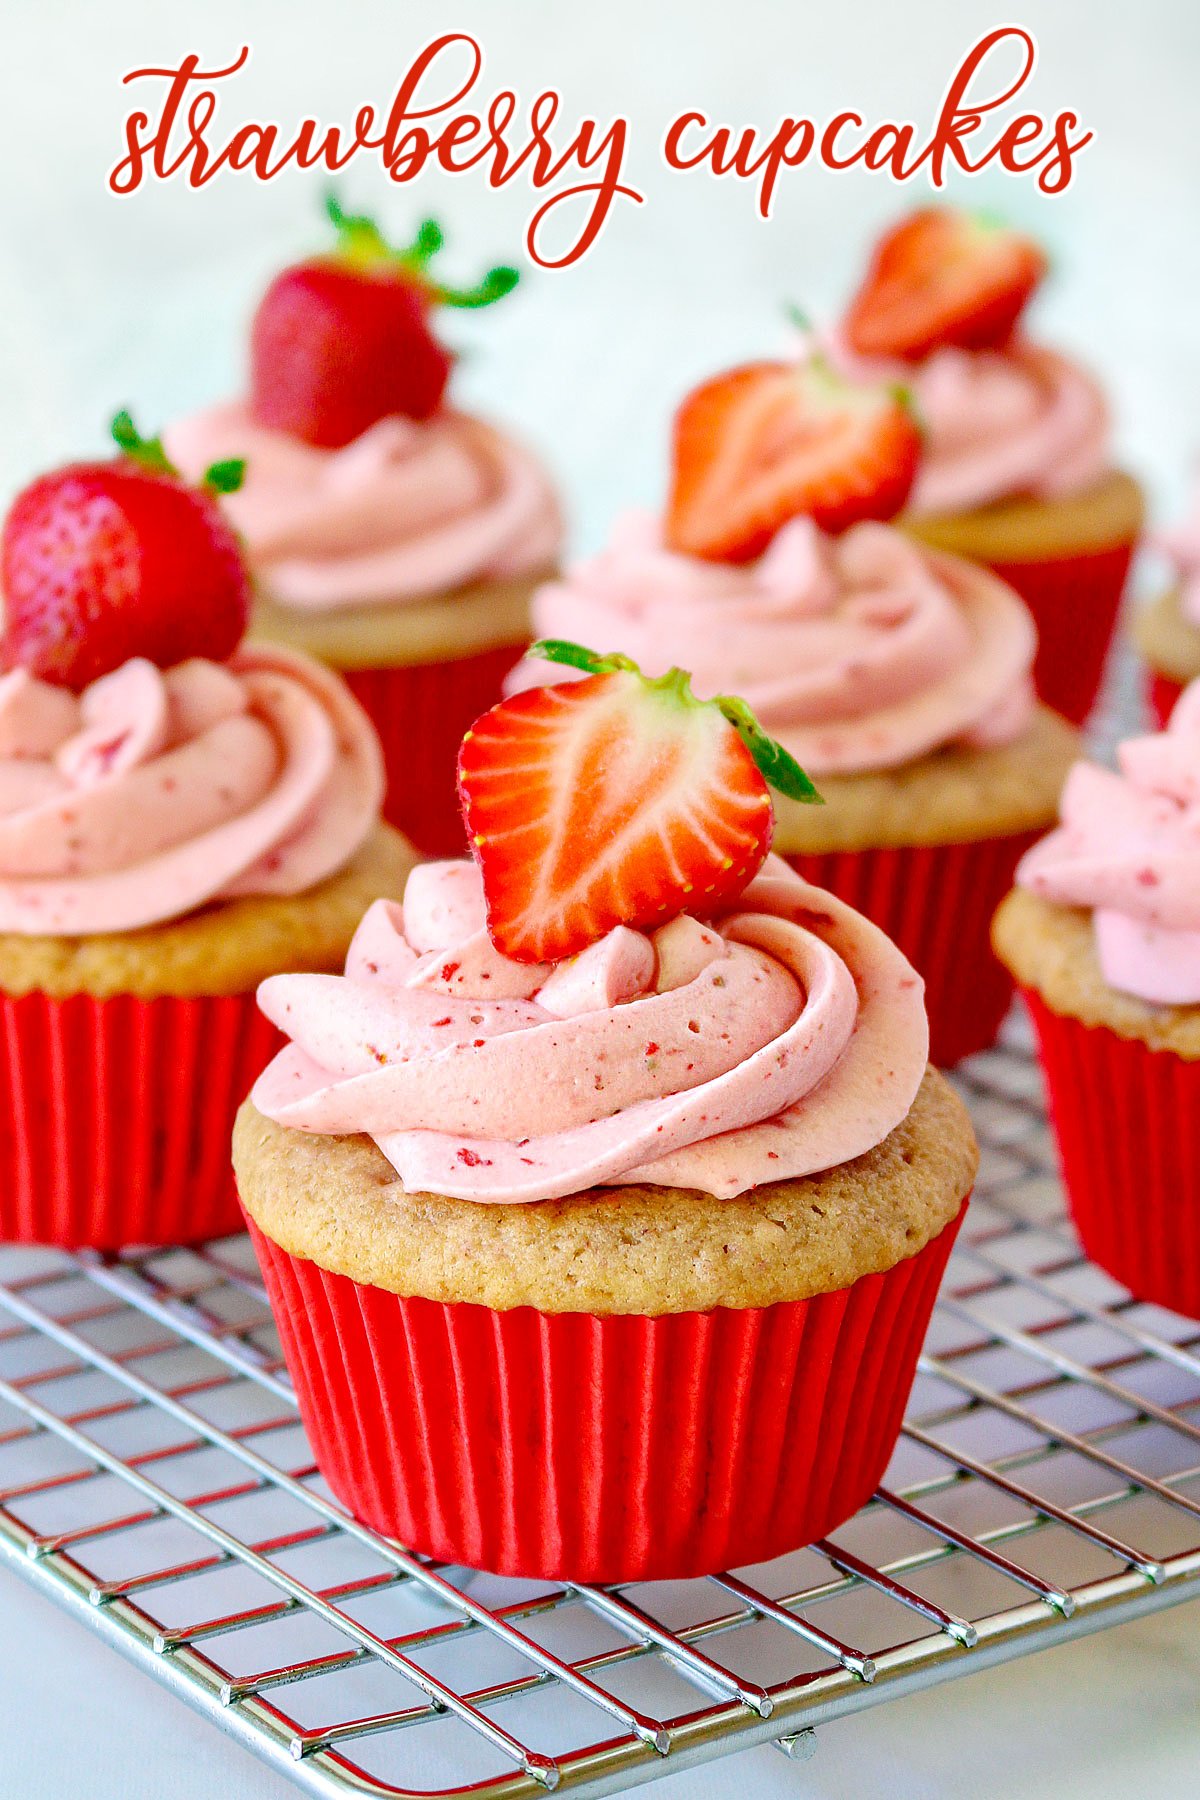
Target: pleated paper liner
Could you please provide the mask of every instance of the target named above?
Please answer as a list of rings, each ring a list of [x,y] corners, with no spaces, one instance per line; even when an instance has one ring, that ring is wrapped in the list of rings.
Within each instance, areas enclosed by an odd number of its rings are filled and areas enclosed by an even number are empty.
[[[462,737],[477,718],[501,698],[501,683],[523,653],[524,643],[507,645],[442,663],[345,671],[345,679],[379,733],[388,779],[383,815],[428,857],[464,855],[466,846],[456,784],[457,758]]]
[[[607,1317],[405,1299],[326,1271],[281,1249],[249,1223],[317,1466],[336,1495],[363,1522],[432,1557],[528,1578],[608,1582],[696,1575],[767,1559],[821,1537],[859,1509],[880,1481],[893,1448],[937,1290],[962,1213],[915,1256],[834,1294],[756,1309]]]
[[[1146,690],[1151,713],[1158,727],[1163,730],[1168,723],[1175,704],[1183,691],[1183,684],[1152,669],[1147,673]]]
[[[1031,832],[941,846],[918,846],[820,854],[786,855],[785,860],[807,880],[834,893],[881,927],[924,977],[931,1038],[930,1059],[944,1068],[993,1044],[1012,997],[1014,980],[990,949],[990,925],[997,905],[1010,888],[1018,859],[1042,833]]]
[[[253,994],[202,998],[95,998],[84,993],[59,1000],[35,992],[22,997],[0,996],[0,1076],[6,1103],[0,1111],[0,1240],[113,1249],[126,1245],[200,1241],[242,1228],[228,1147],[237,1106],[282,1041],[255,1006]]]
[[[1100,687],[1108,654],[1114,636],[1134,545],[1131,541],[1092,552],[1046,559],[987,563],[994,573],[1016,590],[1029,607],[1037,627],[1039,644],[1034,666],[1035,686],[1042,701],[1073,723],[1081,724],[1093,709]]]
[[[1049,1107],[1070,1208],[1085,1252],[1138,1297],[1200,1319],[1200,1063],[1053,1012],[1036,992],[1024,992],[1035,1026],[1047,1083]]]

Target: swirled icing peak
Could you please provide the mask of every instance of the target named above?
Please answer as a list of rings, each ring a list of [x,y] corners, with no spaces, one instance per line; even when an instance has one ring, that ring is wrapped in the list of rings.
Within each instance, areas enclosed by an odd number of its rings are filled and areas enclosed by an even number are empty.
[[[383,789],[381,754],[371,725],[339,679],[307,658],[276,648],[248,645],[224,665],[196,657],[165,671],[136,657],[75,695],[18,669],[0,677],[0,932],[73,935],[133,930],[181,916],[211,901],[241,895],[304,892],[345,865],[378,819]]]
[[[1116,773],[1085,761],[1074,766],[1062,793],[1060,826],[1025,855],[1016,872],[1019,884],[1057,904],[1091,909],[1100,968],[1111,986],[1154,1003],[1200,1004],[1200,684],[1197,680],[1179,697],[1166,732],[1125,741],[1119,749]]]
[[[902,382],[911,393],[924,429],[923,451],[907,510],[915,516],[960,513],[1017,496],[1050,499],[1083,491],[1100,479],[1110,465],[1110,422],[1103,391],[1087,371],[1054,350],[1018,341],[998,350],[937,349],[918,365],[849,361],[860,375]]]
[[[662,674],[676,659],[688,663],[699,696],[732,690],[745,697],[763,724],[813,776],[896,766],[950,743],[989,744],[1013,740],[1029,723],[1034,703],[1030,675],[1035,648],[1034,626],[1020,600],[995,579],[965,563],[927,551],[886,525],[863,522],[838,537],[826,537],[806,518],[785,525],[758,563],[733,567],[688,557],[666,550],[655,519],[635,513],[621,520],[608,548],[535,592],[533,611],[537,635],[619,647],[650,674]],[[512,686],[562,679],[562,671],[527,661],[509,678]]]
[[[577,957],[555,965],[510,962],[488,940],[479,872],[469,863],[426,864],[410,875],[402,906],[380,900],[365,914],[341,977],[297,974],[269,978],[258,991],[261,1008],[292,1040],[260,1078],[252,1097],[260,1111],[284,1125],[319,1134],[371,1134],[410,1192],[430,1191],[480,1202],[529,1202],[634,1182],[699,1189],[720,1197],[839,1165],[880,1142],[908,1112],[926,1066],[928,1039],[920,979],[894,946],[859,914],[773,859],[728,909],[705,922],[684,913],[649,935],[619,925]]]
[[[412,602],[478,581],[519,576],[547,568],[560,549],[563,526],[557,501],[543,468],[527,450],[483,422],[447,410],[423,421],[397,417],[384,418],[342,449],[322,449],[256,423],[245,405],[228,403],[178,422],[163,434],[168,453],[188,476],[224,457],[243,457],[248,465],[243,487],[224,502],[229,517],[243,536],[255,575],[274,600],[296,609],[319,611],[364,604]]]

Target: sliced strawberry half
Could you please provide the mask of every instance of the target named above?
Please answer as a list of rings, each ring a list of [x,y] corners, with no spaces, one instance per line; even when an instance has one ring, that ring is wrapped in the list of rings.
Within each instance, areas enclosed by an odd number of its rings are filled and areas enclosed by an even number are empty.
[[[864,356],[885,356],[917,362],[939,347],[992,348],[1006,342],[1047,267],[1047,259],[1036,241],[986,218],[948,208],[926,208],[905,219],[880,241],[862,285],[847,312],[843,333],[851,349]]]
[[[482,876],[490,937],[501,953],[520,962],[552,962],[580,952],[616,926],[657,926],[686,910],[704,914],[740,891],[760,868],[770,846],[774,816],[767,782],[803,801],[818,800],[815,789],[787,752],[767,737],[744,702],[730,697],[700,703],[690,692],[690,677],[679,668],[650,680],[629,660],[553,640],[534,644],[529,653],[585,670],[586,679],[524,691],[484,713],[464,738],[457,768],[468,839]]]
[[[816,356],[803,363],[762,362],[727,371],[694,390],[682,403],[675,418],[673,472],[666,524],[667,541],[675,550],[706,559],[741,563],[758,555],[788,520],[805,514],[826,531],[837,532],[862,519],[888,519],[900,511],[915,477],[921,438],[904,396],[893,389],[854,383],[839,376]]]

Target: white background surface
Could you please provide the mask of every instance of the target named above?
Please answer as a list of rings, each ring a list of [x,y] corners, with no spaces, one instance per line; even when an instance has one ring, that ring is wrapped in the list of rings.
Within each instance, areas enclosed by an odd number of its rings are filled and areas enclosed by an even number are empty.
[[[633,135],[627,170],[647,204],[620,207],[598,248],[572,271],[531,275],[517,298],[481,320],[453,320],[449,332],[469,352],[458,375],[458,396],[519,424],[562,472],[580,547],[599,542],[616,506],[658,498],[668,409],[689,381],[725,361],[779,349],[785,299],[826,316],[845,293],[875,226],[924,192],[860,174],[784,173],[772,222],[758,222],[747,187],[665,171],[657,147],[666,121],[690,106],[738,124],[854,107],[869,118],[931,119],[950,72],[979,33],[1014,16],[1037,34],[1042,60],[1030,96],[1047,113],[1069,106],[1096,134],[1067,196],[1047,201],[1028,182],[989,174],[951,191],[1027,223],[1052,245],[1058,272],[1037,310],[1043,333],[1077,348],[1105,371],[1115,397],[1120,445],[1165,514],[1181,506],[1200,441],[1200,179],[1193,138],[1200,59],[1200,10],[1192,0],[1147,0],[1119,9],[1082,0],[1027,0],[1015,13],[973,0],[721,0],[613,0],[589,13],[561,0],[456,5],[184,0],[7,0],[0,72],[0,168],[5,189],[0,264],[0,486],[6,492],[45,463],[102,447],[104,421],[125,402],[146,426],[233,389],[239,380],[242,329],[256,293],[273,268],[320,241],[317,176],[291,174],[268,186],[227,174],[199,194],[172,183],[118,201],[105,188],[128,102],[119,77],[135,64],[176,62],[189,49],[220,65],[249,40],[253,60],[229,94],[226,116],[345,119],[366,99],[385,105],[400,71],[435,31],[473,29],[487,54],[482,90],[560,88],[564,117],[628,115]],[[765,1750],[663,1784],[664,1800],[750,1794],[931,1800],[1098,1800],[1139,1791],[1167,1800],[1200,1794],[1200,1616],[1190,1607],[822,1730],[816,1762],[800,1768]],[[266,1798],[294,1792],[4,1572],[0,1577],[0,1794],[5,1800]],[[469,276],[487,261],[516,259],[531,201],[522,185],[494,194],[475,175],[394,190],[376,168],[356,164],[342,191],[403,233],[421,212],[436,210],[452,234],[448,273]]]

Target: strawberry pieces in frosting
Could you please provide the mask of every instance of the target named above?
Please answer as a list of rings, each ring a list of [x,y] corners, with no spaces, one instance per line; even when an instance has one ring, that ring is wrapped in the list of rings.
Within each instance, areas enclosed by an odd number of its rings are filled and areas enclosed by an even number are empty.
[[[342,976],[272,976],[259,990],[262,1009],[291,1039],[253,1090],[258,1110],[285,1125],[312,1133],[370,1133],[410,1192],[429,1191],[484,1202],[529,1202],[630,1183],[696,1188],[721,1197],[839,1165],[879,1143],[907,1114],[924,1072],[929,1042],[920,979],[881,931],[773,858],[744,893],[705,922],[685,914],[646,934],[617,925],[576,961],[549,967],[480,960],[484,899],[480,873],[466,863],[427,864],[410,875],[403,907],[380,901],[364,918]],[[455,988],[458,970],[472,968],[465,992]]]
[[[137,657],[75,696],[17,669],[0,678],[0,932],[75,935],[134,930],[181,916],[215,899],[304,892],[346,865],[378,820],[383,788],[381,753],[370,723],[337,676],[300,655],[276,647],[246,646],[224,665],[194,658],[164,672]]]

